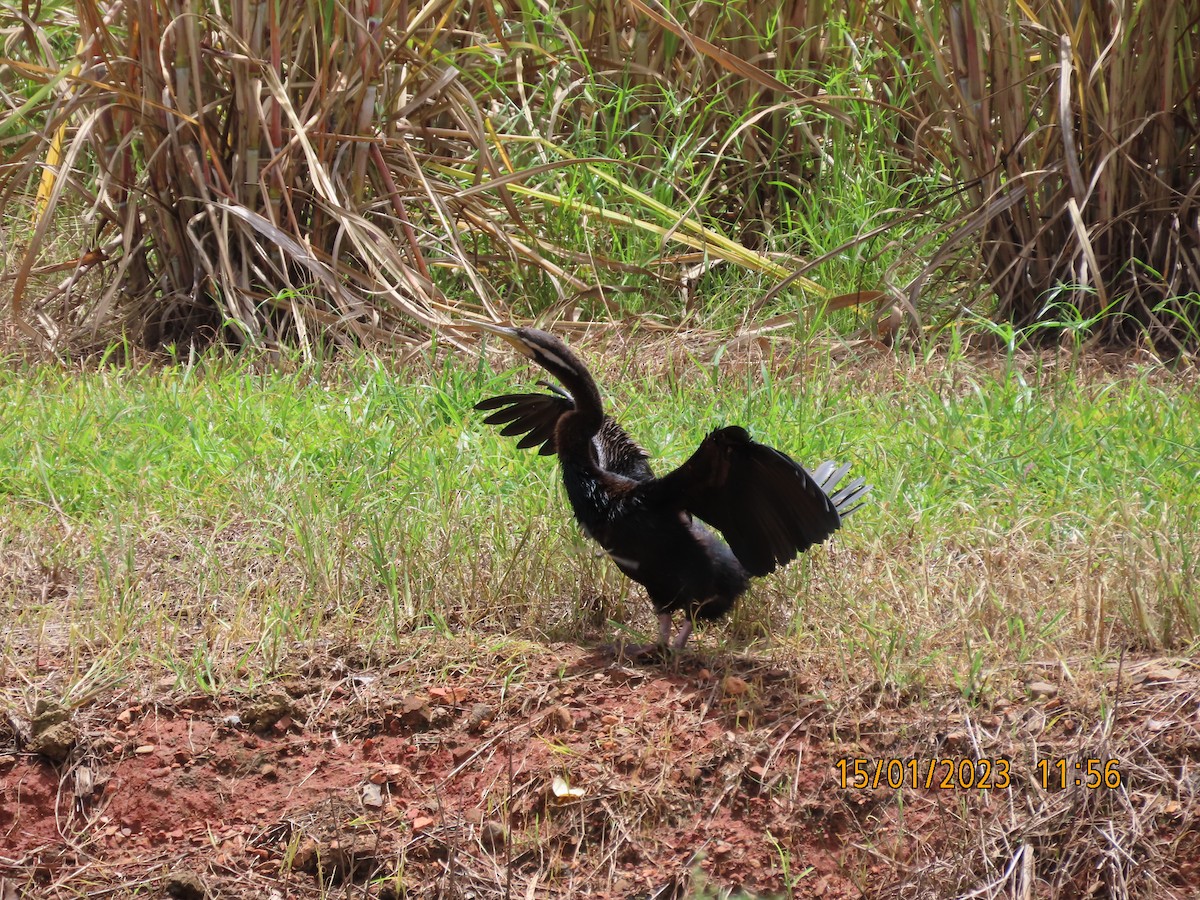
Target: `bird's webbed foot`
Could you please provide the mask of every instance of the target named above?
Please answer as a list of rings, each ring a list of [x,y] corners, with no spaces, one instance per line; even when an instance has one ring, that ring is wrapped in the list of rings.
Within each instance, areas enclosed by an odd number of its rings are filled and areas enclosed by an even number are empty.
[[[659,640],[655,643],[633,645],[622,648],[621,655],[628,659],[640,661],[654,661],[665,660],[671,656],[680,652],[685,646],[693,630],[693,622],[689,619],[685,619],[679,631],[672,638],[672,615],[667,612],[658,615],[659,629]]]
[[[618,656],[622,659],[630,662],[643,663],[652,663],[664,661],[670,652],[669,648],[664,647],[656,642],[624,645],[618,648]]]

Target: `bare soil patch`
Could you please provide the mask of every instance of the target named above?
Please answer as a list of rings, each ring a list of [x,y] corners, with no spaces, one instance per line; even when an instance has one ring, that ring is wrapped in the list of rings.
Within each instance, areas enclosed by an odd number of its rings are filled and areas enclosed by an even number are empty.
[[[982,889],[995,896],[1197,896],[1200,879],[1200,669],[1178,660],[1126,661],[1091,687],[1048,676],[1030,690],[1021,675],[986,707],[898,698],[876,689],[838,695],[831,682],[782,662],[701,652],[666,665],[626,665],[609,652],[568,645],[471,645],[439,646],[437,669],[411,663],[356,669],[343,663],[318,663],[251,696],[180,697],[162,683],[139,696],[96,697],[65,715],[44,705],[39,715],[11,704],[0,728],[0,897],[151,896],[271,896],[680,898],[743,891],[750,895],[828,898],[950,896]],[[985,790],[910,784],[913,759],[921,782],[938,759],[979,772],[979,760],[1008,760],[1008,783]],[[1118,787],[1074,785],[1075,760],[1116,760]],[[1059,790],[1041,785],[1038,760],[1065,760],[1071,783]],[[882,784],[863,789],[842,784],[860,759],[871,777],[882,760]],[[903,787],[888,787],[890,760],[905,760]],[[66,723],[70,731],[40,745],[38,735]]]

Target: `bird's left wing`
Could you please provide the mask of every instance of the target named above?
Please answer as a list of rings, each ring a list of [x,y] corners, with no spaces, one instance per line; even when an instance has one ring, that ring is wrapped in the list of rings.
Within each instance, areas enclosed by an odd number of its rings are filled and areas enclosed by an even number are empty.
[[[839,503],[827,495],[820,482],[786,454],[752,440],[745,429],[736,426],[719,429],[709,434],[690,458],[677,469],[642,488],[647,501],[684,509],[720,531],[739,561],[752,576],[766,575],[813,545],[822,542],[840,527]],[[858,500],[866,490],[860,480],[851,485],[853,500]],[[822,473],[826,485],[832,491],[837,481]],[[851,500],[846,488],[834,495]]]
[[[505,436],[524,435],[518,443],[518,449],[537,447],[540,455],[553,455],[555,451],[555,429],[560,416],[574,409],[574,401],[566,394],[521,393],[501,395],[483,400],[476,404],[475,408],[482,411],[497,410],[483,420],[490,425],[504,425],[500,433]]]

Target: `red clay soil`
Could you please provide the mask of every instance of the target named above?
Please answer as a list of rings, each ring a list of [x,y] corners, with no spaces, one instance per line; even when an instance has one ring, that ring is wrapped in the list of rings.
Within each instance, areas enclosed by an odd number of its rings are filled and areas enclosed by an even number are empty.
[[[1003,872],[1003,859],[975,859],[987,825],[1010,815],[1015,790],[1039,797],[1030,766],[1013,762],[1013,788],[991,791],[844,788],[838,760],[989,756],[976,740],[989,726],[997,733],[1026,714],[1000,710],[973,733],[919,720],[913,709],[891,713],[860,704],[851,719],[789,671],[736,660],[715,673],[694,657],[672,666],[626,666],[607,655],[561,645],[536,658],[524,657],[515,678],[511,659],[477,657],[434,683],[414,684],[412,670],[296,677],[255,698],[217,702],[200,698],[91,705],[74,713],[78,736],[68,759],[58,764],[27,750],[4,752],[0,731],[0,897],[75,896],[93,891],[178,896],[318,896],[331,885],[356,884],[354,896],[676,898],[744,891],[751,895],[835,898],[950,894]],[[1161,835],[1140,853],[1163,865],[1151,882],[1161,896],[1188,896],[1200,854],[1190,806],[1177,802],[1144,812]],[[1032,822],[1023,839],[1046,859],[1054,846],[1052,828]],[[998,858],[1021,849],[994,844]],[[1181,753],[1195,765],[1196,745]]]

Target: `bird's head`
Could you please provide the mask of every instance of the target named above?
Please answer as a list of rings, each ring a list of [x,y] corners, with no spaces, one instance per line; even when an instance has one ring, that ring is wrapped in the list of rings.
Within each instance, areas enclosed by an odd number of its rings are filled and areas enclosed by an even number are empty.
[[[549,333],[534,328],[501,326],[480,322],[475,325],[481,330],[498,336],[510,344],[520,353],[566,383],[573,377],[578,377],[583,365],[559,338]]]

